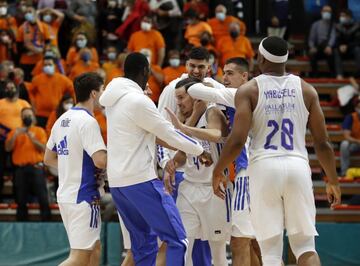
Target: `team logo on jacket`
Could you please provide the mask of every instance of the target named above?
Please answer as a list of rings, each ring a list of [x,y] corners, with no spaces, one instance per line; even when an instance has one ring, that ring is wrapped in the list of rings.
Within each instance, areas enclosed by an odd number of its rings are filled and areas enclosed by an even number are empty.
[[[66,135],[63,140],[61,140],[59,144],[57,146],[57,154],[60,155],[69,155],[68,144]]]

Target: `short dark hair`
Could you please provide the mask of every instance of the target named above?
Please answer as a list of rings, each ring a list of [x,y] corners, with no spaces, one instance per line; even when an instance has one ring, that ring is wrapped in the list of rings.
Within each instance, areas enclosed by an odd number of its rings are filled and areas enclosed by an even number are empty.
[[[55,60],[56,59],[52,56],[48,55],[44,57],[43,60],[43,61],[48,60],[49,60],[53,61],[54,65],[56,63]]]
[[[343,9],[343,11],[342,9],[340,13],[343,13],[348,16],[352,18],[353,16],[352,11],[348,9]]]
[[[201,83],[202,81],[200,79],[192,77],[187,77],[189,78],[184,78],[186,79],[181,80],[175,85],[175,89],[182,88],[180,87],[185,87],[186,92],[188,89],[188,88],[197,83]]]
[[[273,55],[278,56],[283,56],[287,54],[288,52],[288,46],[287,42],[283,39],[279,37],[275,36],[271,36],[266,38],[262,41],[262,44],[266,51],[267,51]]]
[[[98,91],[99,91],[104,82],[100,75],[94,72],[89,72],[82,74],[75,78],[74,83],[75,93],[77,102],[82,102],[87,101],[90,97],[90,95],[93,90]]]
[[[234,64],[239,67],[245,71],[249,72],[249,66],[248,62],[245,58],[239,57],[233,57],[226,60],[225,65],[230,64]]]
[[[141,53],[137,52],[133,52],[128,55],[125,60],[124,65],[124,73],[125,77],[130,78],[134,78],[138,76],[139,74],[143,73],[145,68],[149,70],[149,63],[146,57]]]
[[[203,47],[193,47],[190,51],[188,55],[188,59],[203,60],[209,61],[209,53],[207,49]]]

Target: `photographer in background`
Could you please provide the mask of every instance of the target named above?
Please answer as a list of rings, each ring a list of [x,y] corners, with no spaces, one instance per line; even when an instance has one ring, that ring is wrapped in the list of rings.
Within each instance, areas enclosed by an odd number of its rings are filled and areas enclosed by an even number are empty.
[[[43,166],[43,160],[47,136],[45,131],[43,128],[36,126],[36,119],[33,110],[28,107],[21,109],[22,126],[10,131],[5,142],[5,148],[7,152],[12,152],[12,161],[15,167],[14,186],[17,206],[17,221],[26,221],[28,218],[28,212],[27,205],[29,194],[34,194],[37,198],[40,204],[41,220],[44,221],[50,220],[50,212],[46,182]]]

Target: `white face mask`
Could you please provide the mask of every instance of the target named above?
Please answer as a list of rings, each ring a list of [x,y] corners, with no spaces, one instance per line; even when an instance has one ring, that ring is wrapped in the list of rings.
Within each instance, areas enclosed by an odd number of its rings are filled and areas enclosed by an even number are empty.
[[[108,1],[108,7],[112,8],[116,7],[117,3],[117,1]]]
[[[178,58],[171,58],[173,59],[169,59],[169,62],[170,66],[174,67],[178,67],[180,64],[180,59]]]
[[[0,7],[0,16],[3,16],[7,14],[7,7]]]
[[[218,12],[217,14],[216,12],[216,18],[221,21],[224,21],[226,17],[226,14],[222,12]]]
[[[209,64],[212,65],[214,64],[215,60],[215,58],[214,57],[210,57],[209,60]]]
[[[152,26],[152,24],[147,22],[141,22],[141,29],[144,31],[150,31]]]
[[[87,40],[85,39],[78,39],[76,42],[77,46],[80,48],[84,48],[87,44]]]
[[[54,65],[46,65],[48,66],[44,66],[43,69],[44,73],[48,75],[53,75],[55,73],[55,69]]]
[[[64,110],[66,111],[72,108],[73,107],[73,103],[64,103],[63,106]]]
[[[48,14],[44,15],[43,18],[44,22],[50,23],[52,20],[52,16]]]

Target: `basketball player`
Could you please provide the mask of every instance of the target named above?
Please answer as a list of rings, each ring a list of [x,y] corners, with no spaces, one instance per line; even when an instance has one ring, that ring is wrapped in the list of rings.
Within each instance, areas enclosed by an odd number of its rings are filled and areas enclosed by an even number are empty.
[[[260,254],[255,254],[260,252],[255,237],[255,233],[250,220],[249,205],[249,191],[248,186],[249,182],[249,178],[246,172],[248,164],[248,157],[247,152],[248,142],[244,148],[236,159],[235,163],[236,167],[236,177],[234,181],[234,192],[232,198],[232,227],[231,240],[230,244],[232,253],[232,264],[235,266],[241,266],[260,265]],[[246,59],[238,57],[227,59],[223,69],[224,74],[223,77],[225,88],[219,89],[212,88],[200,83],[195,84],[188,89],[188,93],[194,98],[224,105],[226,106],[226,112],[232,126],[233,123],[235,110],[235,102],[234,102],[236,91],[241,85],[248,81],[248,73],[249,67]]]
[[[48,141],[44,159],[46,165],[58,168],[59,178],[59,187],[57,191],[57,198],[61,215],[69,240],[71,249],[69,257],[65,261],[60,264],[61,266],[80,265],[99,265],[100,261],[100,232],[101,228],[100,207],[100,195],[95,177],[95,167],[102,169],[106,169],[106,148],[102,138],[99,126],[93,115],[94,107],[99,105],[98,101],[103,89],[103,81],[101,77],[94,73],[85,73],[76,78],[74,82],[76,97],[78,102],[75,106],[58,118],[53,127]]]
[[[156,256],[158,249],[157,236],[167,243],[167,265],[184,265],[187,242],[185,231],[179,213],[171,196],[165,192],[163,184],[157,177],[155,165],[155,142],[157,137],[162,141],[163,145],[170,145],[175,148],[197,156],[207,154],[198,142],[182,133],[175,130],[173,126],[161,116],[155,105],[144,93],[150,70],[148,61],[142,53],[130,53],[125,60],[124,67],[125,77],[113,79],[100,99],[100,103],[105,106],[108,124],[108,177],[110,190],[118,211],[130,235],[131,243],[131,248],[136,265],[143,266],[155,265]]]
[[[160,96],[158,104],[158,108],[161,114],[169,120],[169,116],[165,108],[168,108],[176,114],[178,109],[175,96],[175,87],[178,82],[189,77],[196,78],[209,83],[216,88],[225,88],[222,84],[209,77],[206,77],[210,68],[208,51],[202,47],[197,47],[190,50],[186,63],[186,69],[187,73],[185,73],[178,78],[170,82],[164,89]],[[194,245],[193,258],[195,265],[207,266],[211,266],[211,257],[210,248],[207,242],[205,241],[196,240]],[[159,165],[164,169],[172,167],[170,159],[174,156],[174,152],[164,149],[161,145],[158,148],[158,157]],[[197,102],[194,108],[198,109],[199,111],[188,119],[186,124],[193,127],[200,117],[196,115],[198,113],[202,114],[206,107],[204,103]],[[173,192],[173,197],[176,202],[178,186],[183,179],[183,170],[180,166],[175,174],[176,179],[175,182],[175,186]]]
[[[264,266],[277,266],[281,264],[283,245],[283,231],[285,227],[289,237],[290,245],[299,265],[317,266],[321,264],[315,249],[315,237],[317,233],[315,226],[315,207],[310,168],[305,143],[306,127],[308,123],[314,140],[315,151],[329,179],[326,188],[328,198],[333,207],[341,202],[341,194],[337,178],[333,151],[328,141],[324,118],[315,89],[297,76],[285,73],[285,65],[288,55],[287,42],[277,37],[267,37],[259,44],[258,62],[260,70],[263,74],[243,85],[237,92],[235,98],[236,114],[233,128],[213,173],[213,192],[221,198],[225,197],[224,185],[225,179],[222,173],[226,167],[239,153],[243,147],[249,134],[251,141],[249,150],[250,154],[248,172],[250,178],[251,212],[251,218],[260,247]]]

